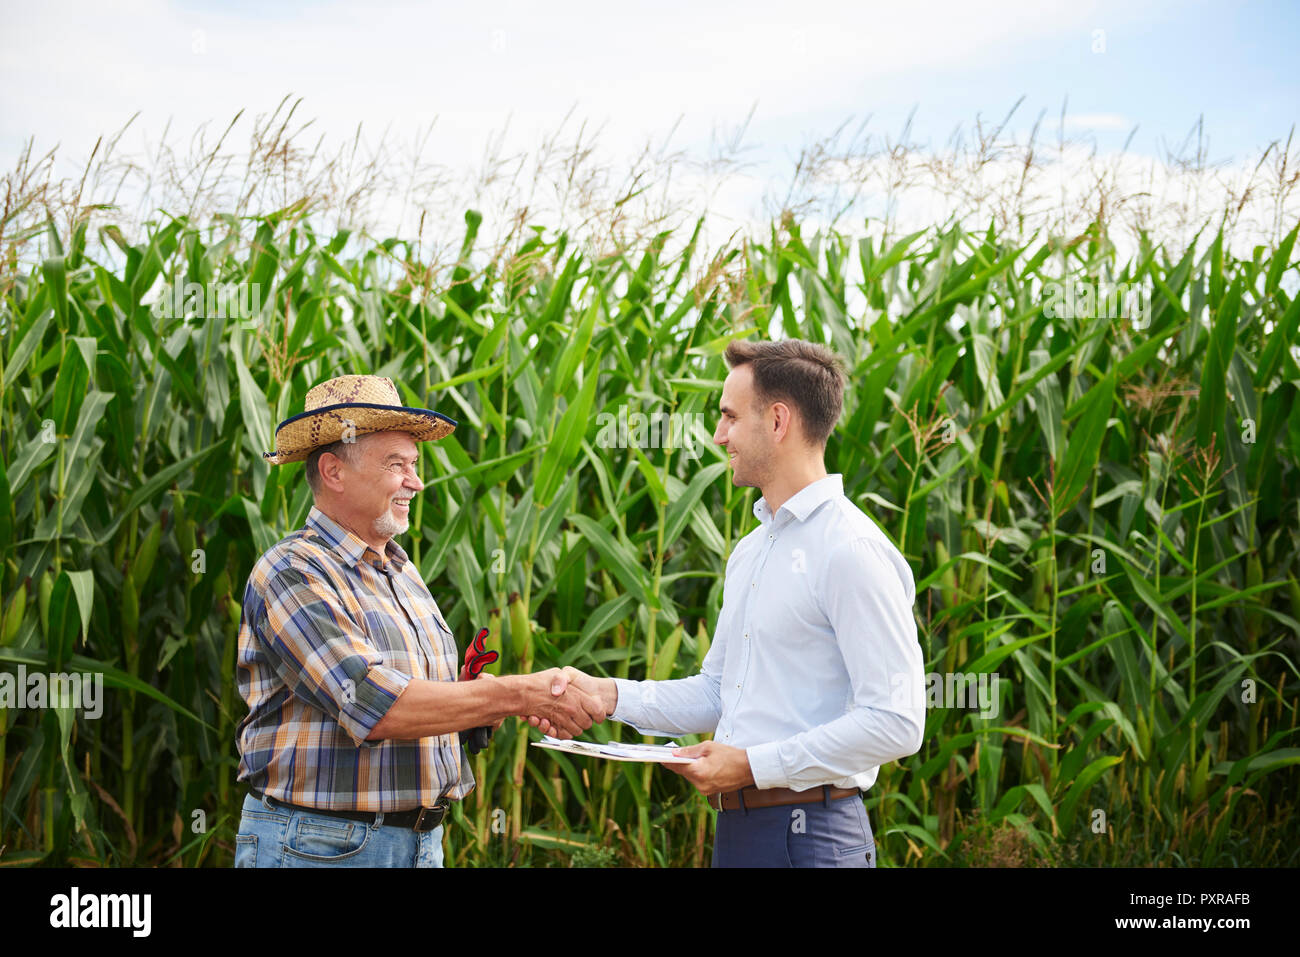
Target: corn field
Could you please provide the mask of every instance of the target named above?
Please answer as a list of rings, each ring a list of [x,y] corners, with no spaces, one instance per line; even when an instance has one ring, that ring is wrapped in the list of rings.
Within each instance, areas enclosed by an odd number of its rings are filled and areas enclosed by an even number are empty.
[[[882,865],[1296,865],[1298,841],[1297,640],[1300,636],[1300,301],[1294,230],[1243,260],[1216,234],[1175,250],[1147,240],[1124,262],[1100,222],[1081,236],[1014,241],[953,226],[873,239],[826,232],[805,238],[793,217],[772,225],[770,236],[712,252],[671,231],[610,254],[538,228],[487,264],[471,255],[481,217],[467,213],[461,262],[445,283],[403,241],[320,234],[293,208],[271,215],[152,225],[135,244],[110,225],[88,243],[88,226],[48,230],[49,257],[27,269],[10,264],[0,291],[0,671],[103,675],[102,715],[65,700],[0,708],[0,865],[229,866],[244,787],[236,782],[235,726],[245,712],[234,681],[239,599],[256,556],[304,520],[312,501],[300,465],[267,467],[275,423],[302,410],[307,388],[337,374],[389,375],[412,406],[436,408],[461,423],[451,438],[421,445],[422,493],[401,539],[463,646],[486,624],[503,674],[567,665],[617,677],[678,678],[698,671],[719,612],[726,557],[753,525],[754,490],[733,487],[722,451],[711,443],[729,340],[746,335],[827,342],[851,369],[844,411],[825,462],[912,563],[926,670],[940,677],[998,675],[987,708],[939,696],[920,753],[884,768],[866,800]],[[701,866],[709,862],[713,813],[686,781],[648,766],[593,762],[528,747],[528,725],[509,720],[473,763],[479,786],[447,819],[447,863],[460,866]],[[692,430],[676,442],[602,439],[601,422],[673,413]],[[632,739],[633,730],[607,721],[590,736]]]

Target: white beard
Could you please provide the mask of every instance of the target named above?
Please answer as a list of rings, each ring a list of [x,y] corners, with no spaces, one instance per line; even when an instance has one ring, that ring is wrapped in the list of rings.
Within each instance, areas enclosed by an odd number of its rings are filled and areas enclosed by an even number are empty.
[[[376,534],[384,538],[392,538],[408,531],[409,525],[409,519],[397,519],[390,510],[374,521],[373,527]]]

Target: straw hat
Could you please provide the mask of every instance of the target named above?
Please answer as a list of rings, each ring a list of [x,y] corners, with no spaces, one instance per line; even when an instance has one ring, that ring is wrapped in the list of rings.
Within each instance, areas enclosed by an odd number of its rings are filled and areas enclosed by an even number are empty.
[[[275,452],[264,452],[264,458],[271,464],[276,465],[305,460],[314,449],[340,441],[346,433],[354,436],[383,431],[397,431],[409,433],[415,441],[430,441],[440,439],[452,433],[458,422],[434,411],[403,406],[396,386],[390,378],[368,375],[344,375],[317,385],[308,391],[305,400],[305,412],[282,421],[275,431]]]

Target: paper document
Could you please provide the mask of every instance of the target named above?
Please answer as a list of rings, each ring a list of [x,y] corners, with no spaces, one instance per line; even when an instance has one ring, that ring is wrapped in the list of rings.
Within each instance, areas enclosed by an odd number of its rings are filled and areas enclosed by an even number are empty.
[[[564,741],[544,735],[541,742],[532,742],[534,746],[576,754],[621,761],[664,763],[690,763],[700,759],[696,757],[674,756],[673,751],[682,746],[676,744],[656,745],[611,742],[604,743],[574,740]]]

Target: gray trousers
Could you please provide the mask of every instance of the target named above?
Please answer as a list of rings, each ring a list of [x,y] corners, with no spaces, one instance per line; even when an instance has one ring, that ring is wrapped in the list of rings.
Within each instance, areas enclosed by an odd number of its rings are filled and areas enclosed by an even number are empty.
[[[875,867],[875,845],[868,818],[861,798],[849,797],[828,802],[817,800],[804,804],[745,810],[724,810],[717,813],[712,867]],[[811,793],[821,795],[818,788]]]

